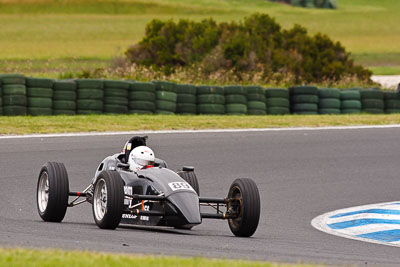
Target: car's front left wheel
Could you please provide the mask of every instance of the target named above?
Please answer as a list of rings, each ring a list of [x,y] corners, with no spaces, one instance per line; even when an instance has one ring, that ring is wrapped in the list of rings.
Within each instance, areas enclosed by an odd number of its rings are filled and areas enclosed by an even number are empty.
[[[123,211],[124,199],[124,183],[119,173],[115,171],[104,171],[99,174],[94,186],[92,206],[93,213],[94,219],[99,228],[104,229],[115,229],[119,224],[121,220]]]

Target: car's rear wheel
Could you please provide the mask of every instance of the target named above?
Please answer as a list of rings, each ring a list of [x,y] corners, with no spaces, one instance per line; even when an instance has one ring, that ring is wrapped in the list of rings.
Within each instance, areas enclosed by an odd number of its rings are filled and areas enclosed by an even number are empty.
[[[119,224],[121,220],[122,216],[124,200],[124,183],[119,173],[115,171],[104,171],[100,173],[94,186],[92,206],[93,213],[94,219],[99,228],[104,229],[115,229]]]
[[[248,178],[239,178],[234,181],[231,186],[228,194],[228,198],[237,199],[228,203],[227,208],[229,213],[238,215],[232,219],[228,219],[228,223],[230,228],[232,232],[235,236],[244,237],[248,237],[252,236],[257,229],[260,215],[260,199],[259,192],[257,186],[254,181]]]
[[[188,183],[189,183],[192,188],[194,189],[198,196],[200,196],[199,184],[198,183],[197,177],[194,171],[180,171],[176,173],[182,178]]]
[[[38,179],[37,188],[37,206],[38,212],[40,216],[44,221],[55,222],[61,222],[65,216],[68,204],[69,189],[69,185],[68,176],[66,169],[63,163],[51,162],[47,162],[41,169]]]

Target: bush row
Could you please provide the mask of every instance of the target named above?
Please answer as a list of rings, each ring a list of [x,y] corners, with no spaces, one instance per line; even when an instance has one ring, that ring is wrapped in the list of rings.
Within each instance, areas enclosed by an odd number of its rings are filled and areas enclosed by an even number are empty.
[[[180,84],[164,81],[141,82],[135,81],[123,81],[88,79],[64,80],[55,80],[25,77],[21,75],[0,75],[0,115],[20,115],[99,114],[103,113],[120,114],[134,113],[141,114],[243,114],[255,115],[276,114],[343,114],[364,112],[369,113],[400,113],[400,97],[398,93],[393,91],[383,91],[377,88],[373,89],[366,89],[356,88],[343,90],[332,88],[319,88],[312,86],[295,86],[288,88],[265,88],[258,86],[245,86],[237,85],[225,86]]]

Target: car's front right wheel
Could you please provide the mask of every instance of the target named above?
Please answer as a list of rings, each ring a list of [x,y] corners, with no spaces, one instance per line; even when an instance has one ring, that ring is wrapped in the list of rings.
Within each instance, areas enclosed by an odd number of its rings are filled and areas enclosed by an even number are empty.
[[[94,186],[92,206],[93,213],[94,219],[99,228],[104,229],[115,229],[119,224],[121,220],[123,211],[124,197],[124,183],[119,173],[115,171],[104,171],[99,174]]]

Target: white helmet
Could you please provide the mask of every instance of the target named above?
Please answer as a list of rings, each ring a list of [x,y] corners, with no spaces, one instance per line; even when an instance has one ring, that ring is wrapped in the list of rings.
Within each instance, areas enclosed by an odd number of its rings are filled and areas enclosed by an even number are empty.
[[[136,172],[143,168],[144,167],[150,165],[154,165],[155,158],[154,153],[149,147],[145,146],[141,146],[134,148],[129,155],[128,161],[130,170]]]

